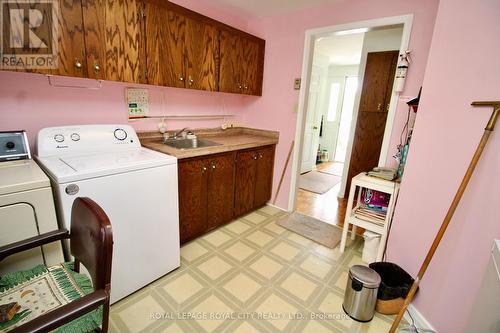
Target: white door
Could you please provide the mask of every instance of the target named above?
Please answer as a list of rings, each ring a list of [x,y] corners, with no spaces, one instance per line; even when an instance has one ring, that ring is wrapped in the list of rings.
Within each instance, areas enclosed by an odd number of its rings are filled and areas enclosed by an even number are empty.
[[[328,106],[324,112],[322,136],[321,140],[322,144],[322,149],[326,149],[329,153],[329,157],[330,161],[334,161],[335,151],[336,148],[342,110],[342,104],[344,92],[345,77],[334,77],[330,78],[327,90],[328,98]]]
[[[304,133],[302,158],[301,169],[301,173],[311,171],[315,165],[319,141],[319,129],[320,125],[319,122],[320,114],[319,110],[320,106],[320,100],[321,68],[313,65],[311,76],[308,103],[306,114],[306,121]]]

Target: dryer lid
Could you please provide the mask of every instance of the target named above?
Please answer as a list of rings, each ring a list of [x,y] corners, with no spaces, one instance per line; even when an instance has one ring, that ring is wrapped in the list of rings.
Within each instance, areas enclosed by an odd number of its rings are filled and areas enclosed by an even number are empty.
[[[15,193],[47,187],[50,187],[50,183],[49,179],[45,174],[33,160],[24,160],[26,161],[8,162],[0,163],[0,195]]]

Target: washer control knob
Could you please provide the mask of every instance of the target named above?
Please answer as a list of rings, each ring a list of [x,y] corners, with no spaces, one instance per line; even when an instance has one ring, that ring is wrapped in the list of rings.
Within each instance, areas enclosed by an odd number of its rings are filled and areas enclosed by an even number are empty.
[[[74,133],[70,135],[71,139],[71,140],[75,141],[79,141],[80,139],[80,135],[76,133]]]
[[[7,149],[11,149],[15,148],[15,143],[11,141],[8,141],[5,146],[6,146]]]
[[[64,137],[62,134],[57,134],[54,136],[54,140],[59,143],[63,142],[65,138]]]
[[[127,134],[125,130],[119,128],[115,130],[114,133],[115,138],[122,141],[126,139],[127,138]]]

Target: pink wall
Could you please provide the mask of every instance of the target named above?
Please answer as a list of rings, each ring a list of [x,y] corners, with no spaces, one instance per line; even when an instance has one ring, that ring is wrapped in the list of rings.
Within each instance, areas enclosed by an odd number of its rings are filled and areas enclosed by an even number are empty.
[[[369,19],[408,14],[415,14],[409,49],[413,51],[414,60],[408,74],[405,91],[401,94],[415,96],[422,84],[437,6],[437,0],[409,1],[387,0],[376,1],[364,0],[340,0],[331,4],[283,16],[267,17],[262,19],[250,21],[248,26],[250,30],[266,39],[266,48],[263,97],[249,103],[245,112],[245,121],[252,126],[280,130],[280,136],[275,167],[275,189],[279,180],[291,142],[295,136],[298,94],[293,88],[294,78],[300,77],[301,73],[305,30],[315,28]],[[281,207],[287,208],[288,202],[291,167],[289,165],[277,203]],[[406,113],[405,105],[400,105],[395,122],[391,147],[395,147]],[[389,151],[389,157],[393,155],[395,151]]]
[[[150,107],[150,115],[179,115],[236,114],[235,118],[227,118],[227,121],[237,121],[242,122],[242,111],[247,103],[256,97],[243,96],[191,90],[140,85],[133,85],[115,82],[105,81],[102,88],[98,90],[94,90],[71,88],[58,88],[50,86],[45,76],[36,74],[19,73],[0,71],[0,130],[24,129],[28,132],[31,146],[35,144],[34,138],[40,129],[44,127],[80,124],[113,123],[128,123],[124,91],[125,87],[143,87],[149,89]],[[167,126],[171,129],[178,129],[184,127],[198,128],[203,127],[218,127],[224,120],[219,120],[166,120]],[[55,84],[96,86],[96,81],[84,79],[58,77],[53,79]],[[156,130],[159,119],[149,119],[129,123],[137,130]]]
[[[500,54],[500,23],[498,19],[500,4],[499,0],[440,0],[434,34],[424,81],[422,100],[418,113],[414,135],[389,242],[388,260],[399,263],[412,274],[416,274],[453,197],[471,158],[492,110],[488,108],[471,108],[470,103],[476,100],[500,100],[500,62],[493,55]],[[439,332],[463,332],[488,261],[493,239],[500,239],[500,220],[498,210],[500,194],[500,125],[493,133],[448,230],[423,280],[415,305]]]

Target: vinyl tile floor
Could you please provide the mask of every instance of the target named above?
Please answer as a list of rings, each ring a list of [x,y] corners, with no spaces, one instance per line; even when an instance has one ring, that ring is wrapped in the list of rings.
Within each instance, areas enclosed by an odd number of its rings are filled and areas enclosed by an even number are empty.
[[[349,242],[345,252],[341,254],[338,247],[330,249],[304,238],[277,225],[276,221],[285,217],[286,213],[271,206],[267,206],[181,246],[181,267],[126,298],[112,305],[110,316],[110,332],[279,332],[306,332],[317,333],[328,332],[379,333],[388,331],[392,321],[391,317],[377,314],[370,323],[358,323],[346,316],[342,308],[343,295],[346,286],[349,267],[355,264],[364,264],[361,260],[362,241],[358,236],[355,241]]]

